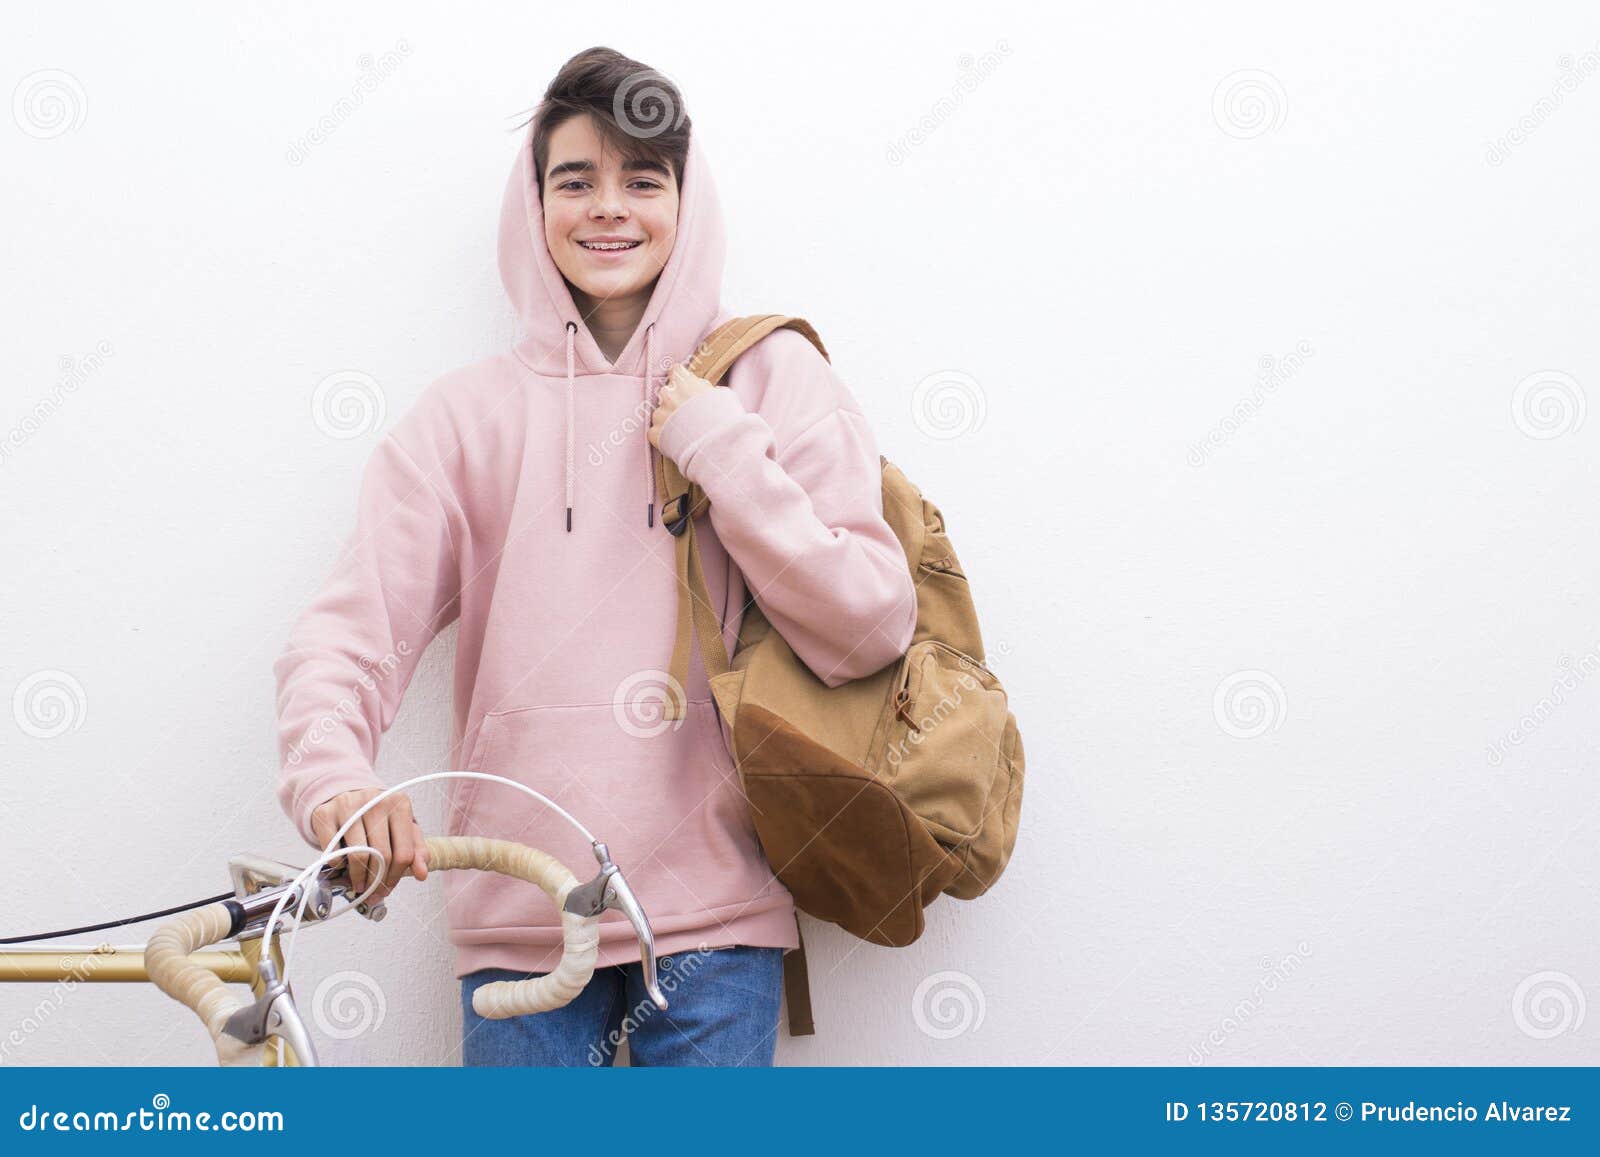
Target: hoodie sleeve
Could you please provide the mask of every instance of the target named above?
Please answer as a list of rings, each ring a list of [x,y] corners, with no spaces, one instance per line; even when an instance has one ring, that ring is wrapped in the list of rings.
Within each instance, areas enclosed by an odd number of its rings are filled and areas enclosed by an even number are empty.
[[[276,715],[281,769],[277,797],[305,841],[316,846],[309,819],[314,809],[345,790],[385,786],[374,771],[380,735],[390,727],[425,647],[459,614],[459,569],[446,501],[392,432],[379,444],[365,466],[354,527],[333,570],[300,615],[273,669],[277,687]]]
[[[787,437],[782,418],[776,431],[759,413],[750,412],[731,388],[721,386],[692,398],[675,411],[660,431],[660,449],[709,496],[712,525],[765,615],[807,667],[830,688],[875,673],[905,653],[916,629],[916,590],[903,549],[882,515],[880,458],[870,426],[828,364],[817,355],[789,370],[811,380],[784,383],[789,397],[826,397],[838,403]]]

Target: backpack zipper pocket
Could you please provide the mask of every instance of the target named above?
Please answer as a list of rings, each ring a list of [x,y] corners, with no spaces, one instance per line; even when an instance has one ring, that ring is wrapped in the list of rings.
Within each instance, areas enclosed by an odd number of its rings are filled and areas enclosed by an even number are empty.
[[[976,658],[939,639],[924,639],[910,645],[890,698],[890,708],[872,761],[874,774],[884,777],[901,799],[927,827],[930,834],[948,847],[959,848],[976,837],[984,822],[991,793],[1004,758],[1001,748],[1008,716],[1007,698],[998,677]]]

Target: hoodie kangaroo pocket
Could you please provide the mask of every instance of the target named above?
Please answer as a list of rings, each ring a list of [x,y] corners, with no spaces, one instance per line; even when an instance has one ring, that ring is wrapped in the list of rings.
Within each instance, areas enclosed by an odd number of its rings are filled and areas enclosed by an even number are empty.
[[[690,701],[683,721],[643,720],[609,703],[518,707],[485,715],[465,769],[501,776],[539,791],[607,846],[613,860],[623,869],[652,921],[673,916],[741,905],[778,887],[760,851],[752,818],[710,699]],[[590,840],[552,807],[506,784],[468,779],[451,819],[450,834],[511,840],[539,848],[559,860],[581,880],[590,879],[598,868]],[[557,922],[553,906],[538,888],[501,877],[472,882],[469,902],[456,905],[451,917],[457,927],[488,928],[540,927]],[[602,940],[622,932],[611,927],[622,915],[609,911],[602,919]]]
[[[451,787],[446,794],[447,813],[445,834],[449,836],[472,834],[468,820],[479,788],[485,781],[473,778],[447,781]],[[460,770],[479,772],[485,771],[485,753],[498,713],[489,713],[480,719],[477,730],[468,749],[469,754]]]

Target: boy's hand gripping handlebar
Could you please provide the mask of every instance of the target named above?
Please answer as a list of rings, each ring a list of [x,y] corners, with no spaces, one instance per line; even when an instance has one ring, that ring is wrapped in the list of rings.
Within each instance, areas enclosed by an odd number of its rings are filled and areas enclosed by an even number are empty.
[[[249,1052],[271,1035],[286,1040],[301,1065],[316,1065],[314,1045],[270,954],[263,953],[258,965],[265,989],[254,1003],[241,1002],[214,973],[189,959],[189,953],[232,936],[240,940],[260,936],[286,888],[296,908],[304,898],[295,882],[297,870],[284,866],[284,882],[262,888],[275,865],[250,857],[236,859],[234,875],[240,896],[185,913],[152,934],[146,949],[146,967],[153,983],[201,1016],[224,1065],[244,1063]],[[563,954],[555,971],[525,980],[492,982],[475,990],[472,1007],[481,1015],[496,1020],[564,1006],[588,985],[598,952],[600,914],[616,908],[629,919],[638,938],[647,993],[659,1009],[669,1006],[657,983],[653,934],[644,911],[602,841],[591,844],[600,869],[595,878],[583,884],[561,863],[542,851],[509,841],[476,837],[429,837],[429,871],[459,869],[494,871],[539,885],[557,905],[563,925]],[[343,871],[325,866],[314,879],[302,923],[329,918],[334,888],[354,894]],[[371,919],[383,918],[383,905],[360,908]]]

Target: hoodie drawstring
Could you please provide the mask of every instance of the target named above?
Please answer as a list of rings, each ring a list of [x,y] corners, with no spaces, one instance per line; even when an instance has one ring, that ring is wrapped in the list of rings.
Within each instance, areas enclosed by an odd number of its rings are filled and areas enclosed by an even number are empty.
[[[574,495],[575,457],[574,386],[576,322],[569,321],[566,326],[567,335],[566,352],[567,373],[566,394],[565,496],[566,504],[566,529],[570,534],[572,526]]]
[[[652,421],[656,400],[653,384],[653,373],[655,362],[654,322],[646,330],[646,368],[644,379],[646,436],[644,440],[645,456],[645,470],[647,477],[647,527],[654,528],[654,510],[657,494],[654,466],[654,450],[648,438],[649,425]]]
[[[574,415],[575,339],[578,323],[569,320],[566,324],[567,343],[565,478],[566,530],[571,533],[573,518],[575,470],[575,419]],[[657,400],[653,377],[655,358],[654,321],[646,328],[646,366],[643,382],[644,410],[647,434],[644,440],[647,483],[647,527],[654,528],[654,509],[657,497],[657,490],[653,455],[656,451],[649,442],[648,429]]]

